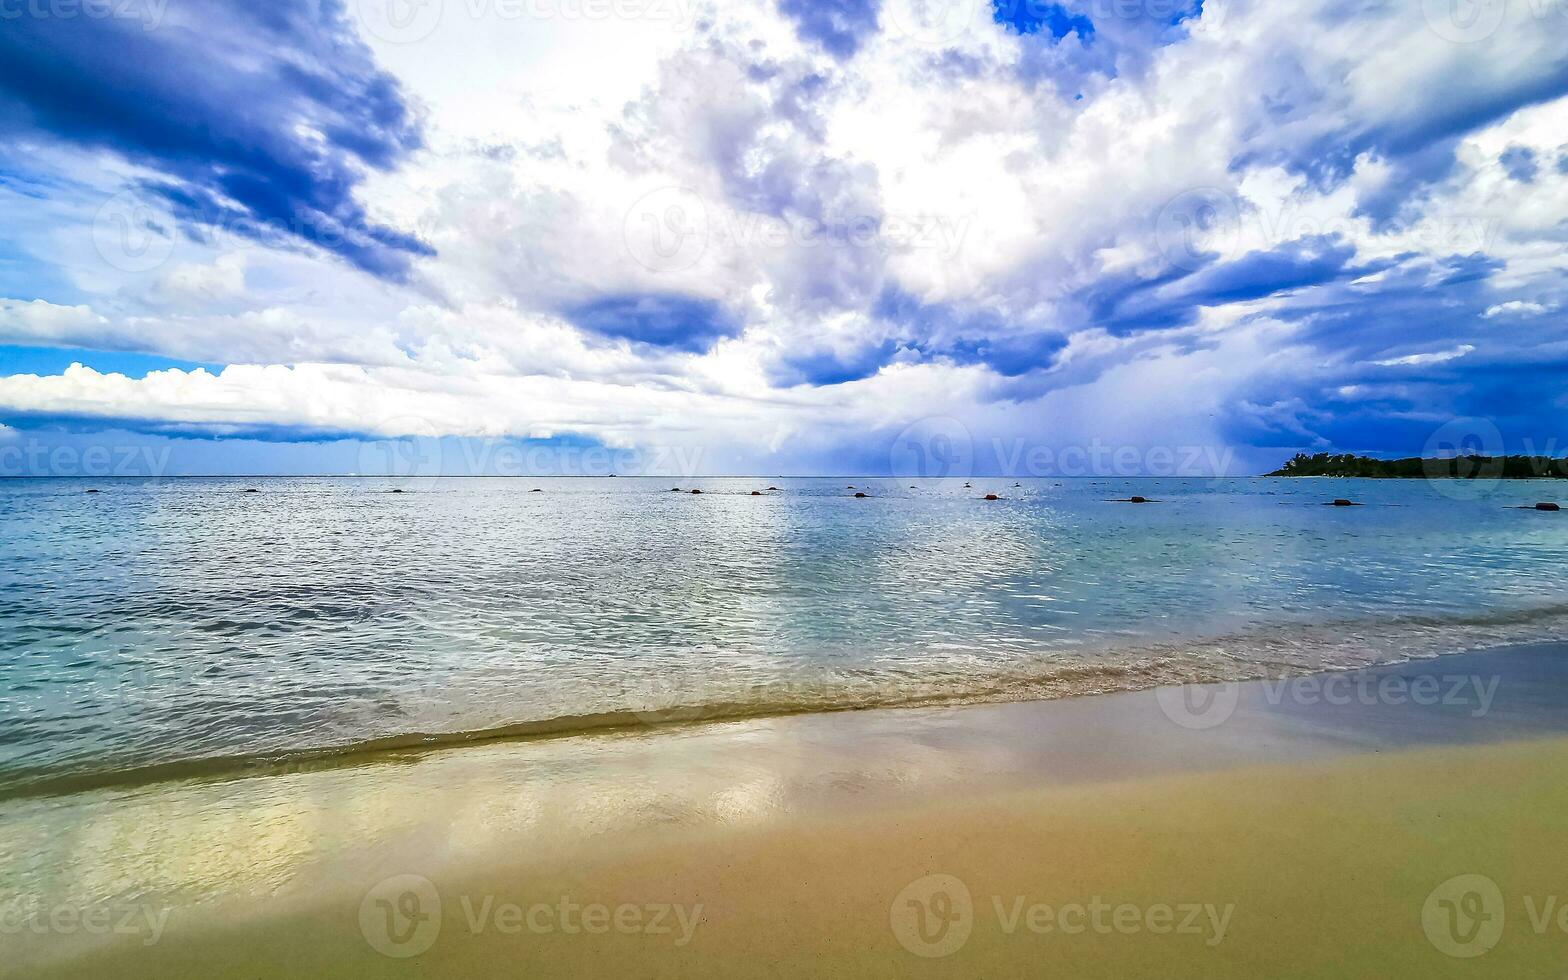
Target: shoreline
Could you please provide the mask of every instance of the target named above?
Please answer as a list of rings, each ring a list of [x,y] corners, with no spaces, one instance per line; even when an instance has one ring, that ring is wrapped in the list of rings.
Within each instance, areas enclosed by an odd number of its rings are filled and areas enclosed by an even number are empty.
[[[1082,898],[1140,896],[1143,907],[1189,901],[1189,884],[1218,867],[1217,895],[1240,894],[1232,934],[1253,937],[1268,923],[1256,910],[1289,901],[1258,868],[1297,847],[1359,855],[1393,877],[1370,888],[1357,865],[1311,870],[1291,887],[1312,895],[1397,896],[1400,933],[1428,977],[1445,962],[1422,936],[1399,849],[1427,863],[1463,829],[1460,866],[1497,877],[1530,861],[1491,853],[1486,843],[1568,832],[1568,803],[1553,760],[1568,764],[1568,646],[1555,643],[1287,680],[1173,688],[1050,701],[754,719],[635,734],[485,745],[316,771],[176,783],[0,803],[0,852],[13,859],[0,874],[0,894],[30,897],[34,914],[63,909],[140,910],[140,923],[162,922],[157,936],[12,931],[25,975],[254,976],[257,970],[381,976],[494,974],[519,968],[546,976],[597,971],[679,976],[768,973],[743,953],[760,943],[808,975],[905,975],[925,969],[1017,969],[1040,950],[995,926],[949,959],[907,954],[888,927],[889,903],[913,879],[954,874],[978,893],[1026,894],[1079,880]],[[585,938],[491,930],[470,937],[462,895],[528,910],[554,893],[607,905],[704,904],[694,960],[641,934]],[[360,912],[377,887],[412,874],[449,897],[442,920],[456,940],[418,957],[383,955],[367,940]],[[1179,948],[1122,937],[1073,970],[1145,967],[1141,956]],[[1244,975],[1260,961],[1227,938],[1208,975]],[[1422,893],[1449,877],[1422,866]],[[827,919],[806,907],[826,895],[834,911]]]
[[[1272,631],[1154,642],[1122,648],[1053,651],[1034,665],[979,671],[961,679],[945,678],[924,690],[894,688],[861,672],[802,671],[727,688],[709,680],[661,676],[652,683],[678,695],[673,701],[531,720],[466,731],[396,733],[337,744],[261,750],[242,754],[170,759],[120,767],[0,771],[0,802],[153,786],[190,780],[221,781],[352,767],[491,744],[664,733],[714,725],[805,716],[1067,701],[1149,691],[1178,684],[1236,684],[1346,674],[1429,661],[1498,653],[1539,644],[1520,636],[1540,636],[1556,620],[1568,626],[1568,604],[1456,617],[1401,617],[1370,624],[1362,621],[1280,626]],[[680,692],[696,692],[697,698],[679,699]]]

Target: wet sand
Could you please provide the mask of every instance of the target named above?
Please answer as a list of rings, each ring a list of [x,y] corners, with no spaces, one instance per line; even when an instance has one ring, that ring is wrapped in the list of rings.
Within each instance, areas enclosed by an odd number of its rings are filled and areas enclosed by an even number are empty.
[[[1557,977],[1568,967],[1568,849],[1567,647],[1541,647],[1437,659],[1350,675],[1026,704],[794,717],[651,733],[400,754],[349,769],[143,787],[0,803],[11,950],[0,969],[18,976],[229,977],[286,976],[1264,976]],[[108,912],[89,929],[82,910]]]

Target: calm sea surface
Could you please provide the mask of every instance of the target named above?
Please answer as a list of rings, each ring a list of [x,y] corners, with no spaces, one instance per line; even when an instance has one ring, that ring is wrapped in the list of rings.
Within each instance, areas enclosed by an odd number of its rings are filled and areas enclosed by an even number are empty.
[[[1174,682],[1338,668],[1557,636],[1568,622],[1568,516],[1514,507],[1568,496],[1561,481],[1480,485],[1418,481],[1154,480],[961,480],[685,479],[703,495],[668,492],[675,481],[625,478],[508,480],[229,479],[0,481],[0,793],[54,782],[358,750],[368,746],[804,710],[1061,696]],[[1354,497],[1366,507],[1323,507],[1333,497]],[[1136,493],[1156,500],[1143,506],[1111,501]]]

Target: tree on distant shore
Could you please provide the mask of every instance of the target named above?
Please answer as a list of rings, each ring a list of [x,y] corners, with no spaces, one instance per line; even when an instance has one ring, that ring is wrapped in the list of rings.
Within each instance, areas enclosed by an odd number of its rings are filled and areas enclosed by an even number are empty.
[[[1490,479],[1568,478],[1568,458],[1517,455],[1496,457],[1475,455],[1451,457],[1413,457],[1385,460],[1345,453],[1298,453],[1277,470],[1265,475],[1273,477],[1306,477]]]

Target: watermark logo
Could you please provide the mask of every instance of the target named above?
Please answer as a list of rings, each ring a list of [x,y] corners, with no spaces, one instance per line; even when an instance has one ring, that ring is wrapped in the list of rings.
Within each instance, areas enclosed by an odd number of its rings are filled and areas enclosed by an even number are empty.
[[[1181,727],[1198,731],[1216,728],[1229,720],[1238,708],[1241,686],[1233,681],[1219,684],[1199,684],[1157,688],[1155,698],[1165,716]]]
[[[458,895],[455,905],[461,913],[451,923],[468,935],[535,936],[557,934],[570,936],[637,935],[670,942],[678,948],[690,944],[703,920],[703,905],[662,902],[581,902],[566,894],[550,902],[519,903],[492,895]],[[410,959],[431,950],[442,932],[443,900],[432,881],[416,874],[402,874],[377,883],[363,898],[358,915],[362,935],[374,951],[394,959]]]
[[[1505,902],[1501,890],[1495,881],[1485,875],[1465,874],[1448,879],[1432,890],[1421,909],[1422,928],[1429,942],[1443,954],[1456,958],[1474,958],[1487,954],[1502,939],[1506,916]]]
[[[1422,454],[1424,472],[1431,485],[1442,495],[1457,500],[1475,500],[1490,495],[1503,476],[1505,447],[1503,437],[1497,426],[1488,419],[1476,417],[1456,418],[1438,428],[1427,440]],[[1482,461],[1470,457],[1488,457]]]
[[[968,428],[959,420],[949,417],[931,417],[922,419],[905,428],[895,439],[890,449],[890,472],[894,477],[937,479],[972,476],[974,467],[974,444]]]
[[[1188,190],[1169,201],[1158,213],[1155,224],[1156,247],[1170,265],[1189,271],[1196,271],[1211,262],[1215,255],[1229,256],[1239,243],[1241,220],[1240,208],[1235,196],[1217,188],[1206,187]]]
[[[971,894],[963,881],[951,875],[933,873],[910,883],[896,896],[890,908],[890,925],[897,940],[907,951],[923,958],[941,958],[954,954],[966,944],[974,927],[974,912]]]
[[[900,34],[919,45],[941,47],[949,45],[959,40],[973,28],[980,13],[982,0],[893,0],[882,7],[885,29],[891,33]]]
[[[160,228],[158,213],[134,194],[122,192],[108,199],[96,212],[92,228],[92,239],[99,256],[110,266],[123,272],[137,274],[149,272],[162,266],[172,254],[175,242]]]
[[[664,273],[684,271],[696,265],[707,251],[710,231],[707,209],[702,198],[690,189],[672,186],[657,189],[641,197],[626,214],[623,226],[623,239],[629,255],[650,271]]]
[[[399,44],[416,43],[429,37],[440,24],[444,11],[444,0],[354,0],[354,6],[359,22],[369,34],[388,43]]]
[[[363,477],[384,477],[394,479],[396,489],[427,491],[435,488],[440,478],[450,475],[450,461],[446,459],[446,443],[441,437],[408,434],[361,442],[356,451],[356,474]],[[407,433],[430,431],[430,420],[409,416],[387,420],[380,427],[385,431]]]
[[[373,887],[363,898],[359,912],[359,923],[362,935],[371,948],[385,956],[401,959],[418,956],[431,948],[440,934],[442,909],[439,892],[429,879],[412,873],[387,878]]]
[[[1466,44],[1483,41],[1494,35],[1506,18],[1509,0],[1422,0],[1422,12],[1430,29],[1445,40],[1455,43]]]
[[[1286,705],[1309,707],[1324,705],[1336,707],[1358,706],[1370,708],[1437,707],[1462,710],[1474,719],[1488,715],[1501,683],[1500,675],[1448,674],[1421,674],[1412,676],[1371,671],[1348,671],[1336,673],[1259,680],[1253,683],[1263,703],[1275,707]],[[1240,683],[1229,683],[1158,688],[1154,694],[1164,714],[1177,725],[1193,730],[1207,730],[1225,723],[1234,715],[1239,705]]]
[[[1110,901],[1098,894],[1086,900],[1046,903],[1028,895],[990,895],[987,904],[978,910],[965,883],[950,874],[931,874],[913,881],[897,895],[890,908],[890,925],[901,946],[918,957],[933,959],[953,955],[967,943],[982,912],[988,921],[993,917],[996,931],[1003,937],[1037,936],[1069,941],[1082,937],[1146,935],[1201,938],[1207,947],[1214,947],[1225,941],[1236,905],[1192,902],[1142,904]]]

